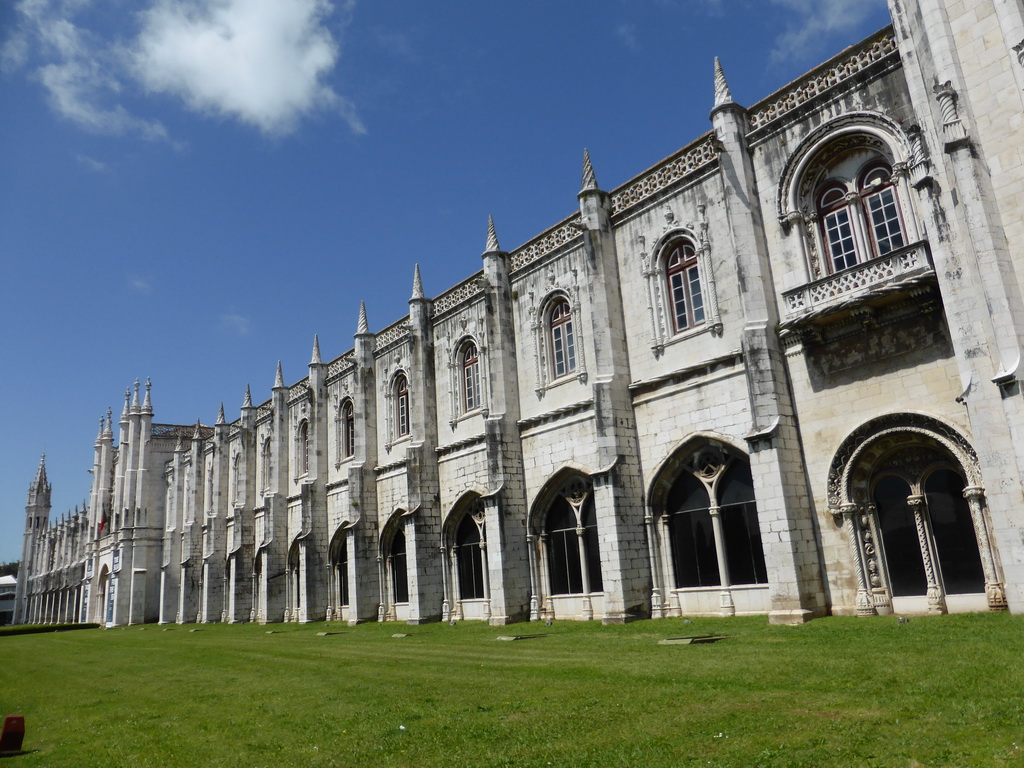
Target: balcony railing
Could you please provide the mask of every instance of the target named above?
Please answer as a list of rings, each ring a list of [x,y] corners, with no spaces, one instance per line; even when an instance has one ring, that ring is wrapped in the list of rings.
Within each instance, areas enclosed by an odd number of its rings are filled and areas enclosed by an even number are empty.
[[[934,270],[926,242],[922,241],[830,276],[815,281],[783,293],[783,302],[786,319],[783,325],[790,325],[811,316],[818,316],[842,309],[866,299],[906,287],[906,283],[917,283],[922,278],[934,276]]]

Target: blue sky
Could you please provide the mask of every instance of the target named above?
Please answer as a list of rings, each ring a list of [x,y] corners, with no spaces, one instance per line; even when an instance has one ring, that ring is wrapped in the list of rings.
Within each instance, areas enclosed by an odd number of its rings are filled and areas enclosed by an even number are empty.
[[[350,349],[360,300],[366,300],[371,329],[378,330],[407,313],[414,263],[420,263],[427,294],[436,295],[479,268],[490,213],[506,250],[521,244],[575,210],[583,148],[588,146],[601,187],[612,189],[710,129],[713,56],[720,56],[736,101],[750,105],[889,22],[883,0],[617,0],[448,3],[394,0],[19,0],[0,4],[0,259],[1,360],[0,561],[20,558],[25,492],[45,451],[56,517],[88,497],[93,442],[105,408],[120,412],[124,389],[136,378],[152,377],[156,422],[212,424],[222,400],[229,420],[237,418],[247,382],[257,403],[268,398],[279,358],[288,384],[304,377],[315,332],[326,360]]]

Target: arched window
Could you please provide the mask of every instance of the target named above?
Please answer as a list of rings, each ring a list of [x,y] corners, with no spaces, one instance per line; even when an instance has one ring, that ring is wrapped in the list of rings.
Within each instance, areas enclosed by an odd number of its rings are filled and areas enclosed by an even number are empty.
[[[763,584],[767,584],[767,574],[757,517],[750,466],[744,461],[728,457],[717,449],[705,449],[696,453],[683,469],[668,494],[666,510],[676,588]]]
[[[394,382],[395,431],[397,437],[407,436],[410,432],[410,405],[408,385],[405,375],[399,375]]]
[[[342,407],[341,416],[341,454],[343,458],[349,458],[353,456],[355,451],[355,431],[354,408],[351,401],[346,401]]]
[[[548,558],[550,589],[551,595],[585,594],[603,591],[598,534],[592,491],[578,483],[570,486],[567,493],[559,494],[548,511],[544,529]]]
[[[893,179],[892,166],[875,153],[864,150],[856,150],[837,159],[828,170],[823,181],[818,184],[815,202],[828,269],[833,273],[847,269],[876,257],[883,256],[907,244],[899,203]]]
[[[679,240],[670,244],[665,258],[664,267],[674,332],[677,333],[701,324],[705,321],[705,311],[696,251],[693,245],[687,240]]]
[[[965,482],[959,473],[941,465],[947,458],[917,450],[918,455],[933,462],[931,470],[922,478],[906,474],[902,465],[894,474],[885,474],[876,481],[873,494],[891,594],[894,598],[920,596],[936,590],[942,595],[978,594],[986,592],[986,582],[976,533],[967,501],[964,497]],[[937,565],[936,582],[930,585],[925,564],[926,557]],[[891,458],[893,463],[913,453],[911,448]],[[919,526],[918,517],[927,522]]]
[[[561,297],[553,302],[548,313],[548,332],[553,376],[557,378],[567,375],[575,371],[577,366],[576,357],[576,345],[571,306],[565,298]]]
[[[462,404],[465,413],[481,407],[480,369],[478,351],[476,345],[470,342],[466,344],[461,355],[462,373]]]
[[[241,454],[236,454],[233,460],[232,471],[232,502],[237,504],[244,501],[243,494],[243,482],[241,468]]]
[[[393,599],[393,603],[407,603],[409,598],[406,550],[406,538],[403,530],[399,529],[394,533],[389,554],[389,560]]]
[[[261,488],[265,491],[269,490],[271,483],[271,441],[269,437],[264,440],[262,444],[260,461],[261,469]]]
[[[458,563],[458,574],[461,599],[481,599],[485,597],[483,572],[484,562],[481,544],[482,539],[480,528],[474,520],[472,514],[465,514],[457,530],[456,537],[456,548]]]
[[[349,605],[348,555],[347,546],[347,530],[341,530],[336,534],[332,543],[330,554],[332,571],[332,596],[338,608]]]
[[[297,474],[301,475],[308,473],[309,463],[309,435],[308,420],[303,420],[298,427],[297,437],[296,456]]]

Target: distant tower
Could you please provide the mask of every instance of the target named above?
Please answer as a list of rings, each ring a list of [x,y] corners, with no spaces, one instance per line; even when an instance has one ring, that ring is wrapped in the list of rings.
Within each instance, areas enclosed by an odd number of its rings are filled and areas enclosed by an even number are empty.
[[[27,600],[28,580],[33,570],[33,558],[36,542],[41,533],[48,528],[51,505],[51,486],[47,480],[45,464],[45,455],[42,455],[34,481],[29,486],[26,508],[26,521],[21,562],[18,570],[14,619],[15,624],[25,623],[27,616]]]

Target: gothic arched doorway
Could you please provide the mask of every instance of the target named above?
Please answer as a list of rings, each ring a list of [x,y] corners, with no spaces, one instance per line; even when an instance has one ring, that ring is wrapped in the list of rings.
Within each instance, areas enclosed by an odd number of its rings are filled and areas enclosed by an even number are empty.
[[[870,421],[847,438],[834,459],[829,479],[829,507],[837,520],[841,519],[852,549],[857,579],[857,614],[864,615],[887,611],[944,613],[951,610],[1006,609],[1006,599],[990,539],[983,489],[974,451],[959,433],[936,420],[916,414],[895,414]]]

